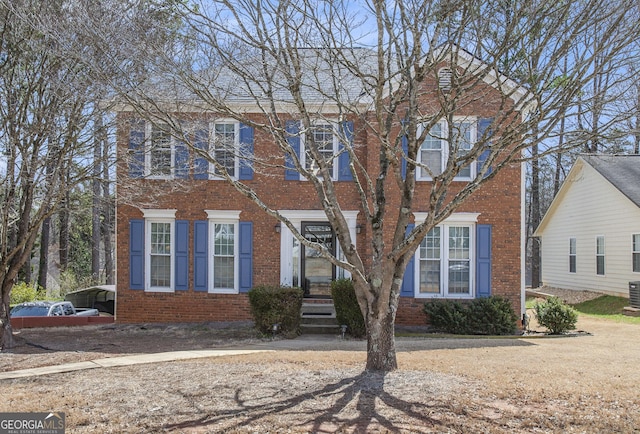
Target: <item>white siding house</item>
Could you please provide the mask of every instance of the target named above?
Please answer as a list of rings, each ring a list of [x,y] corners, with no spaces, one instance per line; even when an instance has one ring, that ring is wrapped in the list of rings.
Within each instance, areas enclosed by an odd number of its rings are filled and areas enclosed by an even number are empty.
[[[541,239],[542,265],[542,280],[544,285],[561,288],[598,291],[615,295],[628,296],[628,285],[630,281],[640,281],[640,155],[586,155],[578,158],[548,210],[534,234]]]

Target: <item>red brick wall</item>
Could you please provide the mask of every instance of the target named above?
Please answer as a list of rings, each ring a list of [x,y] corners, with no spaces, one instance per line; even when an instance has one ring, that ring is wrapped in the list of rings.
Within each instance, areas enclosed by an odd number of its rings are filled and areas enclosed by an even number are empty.
[[[118,293],[116,316],[118,322],[223,321],[251,319],[246,294],[228,295],[210,294],[193,291],[193,268],[189,270],[190,287],[188,291],[177,291],[173,293],[146,293],[141,290],[129,290],[128,261],[129,219],[142,217],[141,208],[177,209],[176,220],[190,220],[190,264],[193,264],[193,221],[207,219],[206,210],[241,210],[240,220],[254,222],[253,284],[278,284],[280,280],[280,239],[274,228],[276,222],[224,181],[180,180],[133,180],[128,177],[126,161],[120,157],[118,168],[117,246],[117,289]],[[469,198],[457,212],[480,212],[478,224],[492,224],[492,293],[510,298],[516,312],[520,313],[520,201],[521,165],[513,165],[502,170],[497,176]],[[276,209],[321,209],[311,183],[304,181],[284,181],[284,169],[280,167],[271,169],[261,168],[248,183],[268,205]],[[397,316],[398,325],[424,324],[425,317],[422,311],[423,299],[402,298]],[[356,126],[356,144],[367,144],[357,149],[371,174],[378,170],[377,144],[367,138],[365,130]],[[255,155],[282,165],[283,160],[271,156],[280,154],[269,136],[256,130],[254,138]],[[352,182],[336,182],[342,210],[358,209],[359,199]],[[493,107],[484,100],[465,105],[461,113],[481,117],[491,117]],[[427,211],[430,182],[418,182],[415,211]],[[123,158],[128,142],[127,114],[120,114],[119,156]],[[387,187],[389,192],[387,204],[390,216],[398,210],[400,194],[390,178]],[[356,240],[365,263],[370,260],[366,226]],[[359,223],[364,223],[360,212]]]

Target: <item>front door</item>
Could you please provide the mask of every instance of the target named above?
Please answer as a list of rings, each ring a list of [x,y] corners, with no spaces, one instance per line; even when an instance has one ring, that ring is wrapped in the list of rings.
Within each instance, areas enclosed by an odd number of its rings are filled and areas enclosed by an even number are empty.
[[[331,297],[330,289],[331,281],[336,279],[336,267],[326,259],[320,256],[320,252],[302,245],[301,254],[301,273],[302,277],[301,281],[304,291],[306,297]],[[329,223],[323,222],[302,222],[302,231],[303,235],[307,240],[324,245],[334,256],[336,253],[336,237]]]

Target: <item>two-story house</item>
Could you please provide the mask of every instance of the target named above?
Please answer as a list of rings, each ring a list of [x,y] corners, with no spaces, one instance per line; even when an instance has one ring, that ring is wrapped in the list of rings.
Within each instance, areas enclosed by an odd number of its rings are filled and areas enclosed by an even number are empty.
[[[299,242],[287,226],[280,223],[222,178],[221,170],[250,187],[283,215],[308,239],[320,243],[340,258],[341,247],[312,185],[284,158],[272,136],[259,129],[209,110],[178,113],[185,132],[183,140],[168,132],[169,128],[160,120],[146,121],[127,108],[118,113],[117,297],[116,322],[150,322],[234,321],[251,319],[246,292],[256,285],[265,284],[303,287],[308,298],[326,298],[330,280],[350,275]],[[523,248],[523,173],[519,162],[505,166],[466,200],[460,208],[428,233],[406,268],[396,323],[411,325],[424,324],[423,303],[431,298],[470,299],[494,294],[509,298],[518,314],[524,309],[522,268]],[[311,135],[302,132],[295,114],[284,120],[288,143],[296,152],[305,168],[312,169],[312,161],[306,161],[305,140],[312,139],[331,164],[332,179],[356,249],[362,249],[363,259],[371,245],[347,152],[340,152],[347,139],[362,165],[356,170],[376,171],[380,144],[370,136],[362,117],[342,117],[321,101],[310,101],[325,109],[313,124]],[[427,217],[432,176],[445,170],[448,159],[447,131],[458,131],[462,150],[472,146],[501,105],[500,93],[488,81],[482,91],[488,98],[467,103],[453,119],[435,122],[421,147],[417,160],[431,170],[417,170],[414,219],[419,222]],[[477,160],[460,170],[452,188],[474,179],[479,171]],[[243,102],[243,117],[257,124],[264,120],[260,107]],[[387,199],[390,209],[400,198],[391,193]],[[433,103],[425,91],[423,106]],[[425,85],[438,87],[436,76]],[[218,164],[202,158],[206,151]]]

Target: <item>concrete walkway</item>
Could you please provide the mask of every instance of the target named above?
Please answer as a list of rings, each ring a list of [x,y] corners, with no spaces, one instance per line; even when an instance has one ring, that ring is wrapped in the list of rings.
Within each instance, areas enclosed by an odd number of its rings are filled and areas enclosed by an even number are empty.
[[[0,372],[0,380],[21,378],[92,369],[135,365],[140,364],[166,362],[202,358],[241,355],[282,350],[304,351],[313,350],[329,350],[336,349],[336,346],[341,346],[346,350],[357,350],[364,349],[366,344],[361,341],[352,341],[339,339],[338,337],[326,335],[304,335],[294,339],[287,339],[263,342],[232,348],[205,350],[197,350],[151,353],[103,358],[87,361],[70,363],[11,371]]]

